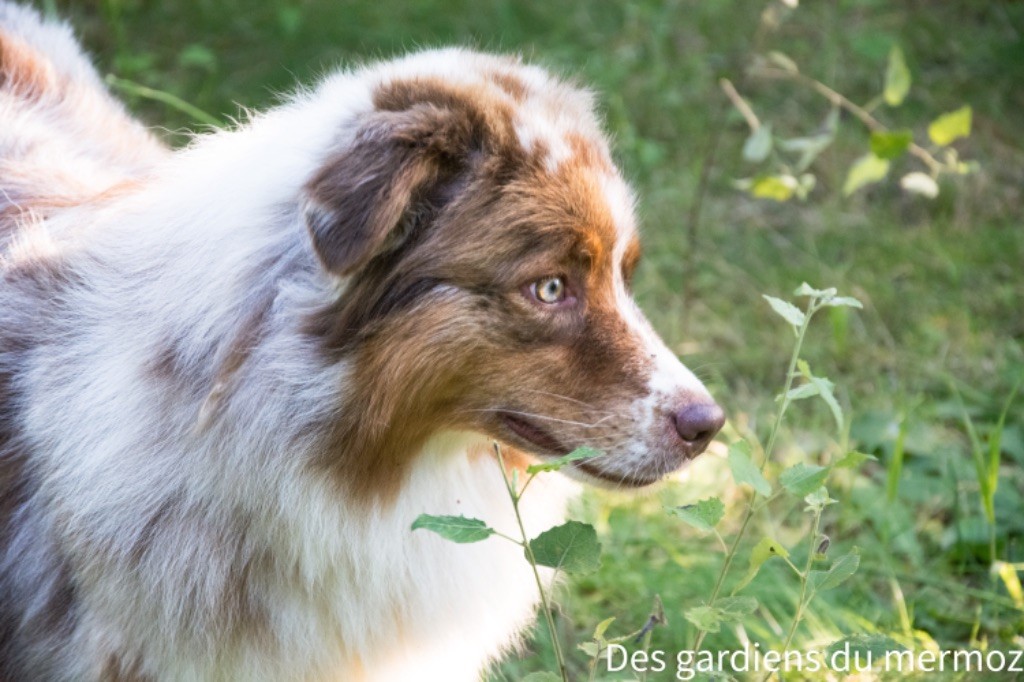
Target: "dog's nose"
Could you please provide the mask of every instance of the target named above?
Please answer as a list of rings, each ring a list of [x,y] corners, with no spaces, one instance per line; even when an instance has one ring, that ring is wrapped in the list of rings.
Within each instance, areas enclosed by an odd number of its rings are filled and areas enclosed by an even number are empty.
[[[691,403],[674,413],[672,417],[676,431],[684,443],[689,457],[694,457],[702,452],[725,423],[725,413],[716,403]]]

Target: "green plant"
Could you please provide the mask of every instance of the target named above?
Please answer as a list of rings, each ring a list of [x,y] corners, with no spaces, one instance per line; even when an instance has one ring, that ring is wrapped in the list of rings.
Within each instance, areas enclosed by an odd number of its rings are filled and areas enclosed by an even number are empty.
[[[729,465],[736,484],[749,486],[753,491],[746,501],[739,528],[728,547],[715,527],[724,516],[724,504],[714,497],[694,504],[667,510],[674,516],[699,530],[713,532],[725,550],[725,557],[710,596],[705,604],[688,609],[684,615],[697,629],[692,649],[699,652],[708,634],[718,632],[723,624],[741,622],[760,606],[754,597],[737,596],[757,575],[764,564],[773,557],[781,558],[799,578],[799,594],[795,611],[782,648],[788,648],[808,605],[817,593],[836,587],[855,573],[860,561],[857,548],[835,559],[827,570],[814,570],[815,563],[825,561],[830,540],[820,532],[822,512],[833,503],[825,484],[832,469],[858,466],[870,457],[854,451],[827,465],[798,463],[782,471],[778,477],[779,490],[775,490],[764,474],[766,467],[772,460],[780,428],[789,408],[795,401],[815,397],[823,399],[832,414],[839,438],[845,440],[847,431],[843,412],[834,394],[834,384],[826,378],[814,375],[807,362],[801,359],[801,352],[812,318],[822,309],[836,307],[863,307],[855,298],[838,295],[835,289],[815,289],[804,283],[794,293],[809,300],[804,311],[779,298],[764,296],[771,308],[789,324],[796,337],[785,376],[784,388],[777,398],[778,407],[758,464],[753,461],[752,452],[757,440],[752,436],[733,444],[729,451]],[[728,598],[720,596],[753,517],[785,493],[803,499],[812,518],[806,561],[802,569],[791,561],[789,551],[772,537],[764,537],[751,549],[747,573],[733,588]]]
[[[1000,578],[1017,606],[1024,606],[1024,598],[1016,572],[1023,568],[998,559],[996,536],[997,525],[995,499],[1000,476],[1001,445],[1008,413],[1024,380],[1023,374],[1012,389],[1003,406],[997,422],[988,435],[988,448],[984,447],[974,423],[955,384],[950,381],[950,387],[955,397],[965,429],[968,435],[981,504],[988,530],[989,569],[992,583]]]
[[[755,197],[780,201],[806,198],[816,185],[816,177],[809,170],[816,160],[835,140],[841,110],[850,114],[870,132],[869,150],[850,165],[841,191],[847,196],[866,186],[883,180],[889,173],[893,162],[906,154],[922,163],[925,170],[912,170],[901,177],[900,186],[909,193],[935,198],[939,193],[938,179],[944,175],[961,175],[977,170],[977,163],[962,161],[952,143],[971,134],[972,108],[968,105],[939,116],[927,125],[928,147],[916,143],[914,133],[908,128],[893,129],[883,124],[875,112],[883,104],[893,110],[903,104],[911,88],[912,76],[900,45],[893,44],[889,51],[882,91],[863,107],[823,82],[802,72],[796,61],[781,51],[773,50],[763,54],[755,52],[744,75],[744,80],[778,80],[792,83],[807,89],[826,99],[832,107],[824,121],[813,133],[783,139],[774,133],[771,123],[763,121],[728,79],[721,79],[722,89],[749,126],[750,132],[742,151],[744,160],[756,166],[769,161],[771,168],[754,177],[735,181],[735,185]],[[762,15],[762,27],[767,30],[776,28],[795,7],[795,3],[773,1]]]
[[[600,565],[600,546],[594,526],[576,521],[570,521],[542,532],[536,538],[528,539],[519,509],[522,495],[537,475],[558,470],[573,461],[600,454],[588,447],[579,448],[561,458],[528,466],[526,470],[527,477],[520,487],[519,469],[513,469],[510,475],[504,461],[500,445],[494,442],[494,450],[513,509],[519,532],[518,538],[503,534],[491,528],[482,520],[457,516],[437,516],[422,514],[412,523],[412,529],[427,529],[455,543],[469,543],[482,541],[493,535],[522,547],[525,558],[533,572],[558,669],[558,677],[543,672],[531,677],[536,682],[541,682],[548,677],[569,682],[569,676],[555,624],[550,597],[537,567],[542,566],[569,574],[584,574],[594,570]],[[594,637],[600,637],[604,630],[600,630]]]
[[[740,60],[738,86],[728,77],[719,78],[720,88],[750,129],[742,148],[742,160],[758,170],[754,175],[733,180],[733,186],[755,198],[784,203],[794,198],[805,201],[819,183],[812,166],[836,140],[842,111],[854,117],[869,133],[868,149],[849,166],[841,191],[845,197],[886,178],[897,161],[904,156],[914,157],[923,167],[904,172],[898,184],[907,193],[934,199],[940,192],[939,180],[944,176],[965,175],[979,170],[977,161],[963,161],[952,143],[971,134],[973,111],[969,104],[938,116],[927,125],[928,143],[918,144],[910,127],[888,127],[877,111],[883,104],[892,111],[903,104],[912,86],[912,76],[901,47],[895,43],[890,46],[882,91],[862,106],[830,85],[803,72],[795,59],[778,49],[765,49],[769,39],[797,9],[799,0],[769,0],[762,11],[749,50]],[[831,107],[823,121],[814,123],[811,132],[786,136],[780,135],[771,122],[759,116],[741,91],[752,82],[778,81],[794,84],[827,100]],[[684,234],[687,240],[686,271],[693,271],[699,246],[703,208],[728,122],[723,110],[718,116],[702,159],[698,182],[687,215]],[[683,289],[684,315],[688,316],[697,292],[689,277]]]
[[[651,637],[655,627],[668,623],[660,596],[655,595],[650,614],[642,627],[633,632],[617,637],[606,638],[605,634],[616,618],[612,617],[604,620],[597,625],[590,641],[579,644],[578,648],[590,657],[588,680],[594,682],[601,659],[609,650],[611,645],[621,645],[626,642],[642,642],[641,651],[645,653],[649,651],[651,642]],[[641,682],[646,679],[646,669],[641,674]]]

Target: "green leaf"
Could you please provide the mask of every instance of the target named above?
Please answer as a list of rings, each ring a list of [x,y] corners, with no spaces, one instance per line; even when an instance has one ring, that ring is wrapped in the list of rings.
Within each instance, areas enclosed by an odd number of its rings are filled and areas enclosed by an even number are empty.
[[[582,574],[592,572],[600,566],[600,554],[601,546],[597,539],[596,530],[590,525],[575,521],[570,521],[545,531],[529,542],[529,546],[538,565],[550,567],[571,574]]]
[[[784,558],[788,558],[789,554],[785,547],[770,537],[766,537],[761,539],[757,545],[752,550],[750,562],[752,567],[759,567],[767,560],[775,556],[779,556]]]
[[[900,186],[906,191],[913,194],[918,194],[930,199],[933,199],[939,195],[939,189],[938,182],[928,174],[918,171],[905,174],[900,181]]]
[[[718,599],[714,606],[719,612],[719,618],[721,622],[725,623],[742,621],[746,617],[753,613],[758,607],[759,604],[756,598],[748,596],[734,596]]]
[[[585,446],[578,448],[567,454],[556,459],[529,465],[526,470],[529,474],[544,472],[556,471],[573,461],[599,456],[603,453],[593,448]]]
[[[877,457],[857,451],[850,451],[839,460],[834,466],[838,468],[857,468],[868,460],[877,461]]]
[[[1011,391],[1005,402],[997,423],[990,433],[989,438],[989,446],[987,466],[988,478],[988,486],[993,497],[998,489],[1000,465],[1001,444],[1007,416],[1018,392],[1024,383],[1024,374],[1022,374]]]
[[[846,296],[834,296],[823,301],[822,304],[829,307],[850,307],[859,309],[863,309],[863,305],[857,298]]]
[[[722,518],[724,514],[724,505],[718,498],[710,497],[693,504],[676,507],[667,510],[673,515],[695,528],[708,533]]]
[[[837,292],[836,288],[818,289],[814,288],[804,281],[794,292],[793,296],[819,298],[830,298],[835,296]]]
[[[781,202],[787,201],[793,197],[799,187],[799,181],[791,175],[775,175],[771,176],[762,176],[755,179],[751,185],[749,190],[752,196]]]
[[[833,393],[834,385],[831,381],[821,377],[812,377],[811,380],[819,389],[819,395],[825,402],[829,408],[836,424],[838,433],[842,434],[845,428],[844,423],[844,416],[841,407],[838,402]]]
[[[721,617],[721,612],[716,608],[708,606],[699,606],[688,609],[684,613],[684,617],[693,624],[700,630],[711,633],[716,633],[720,631]]]
[[[945,146],[962,137],[966,137],[970,135],[972,124],[972,108],[968,105],[956,110],[942,115],[937,118],[929,125],[928,130],[929,137],[936,145]]]
[[[769,559],[775,556],[779,556],[784,558],[788,558],[789,554],[785,547],[778,543],[770,537],[765,537],[756,544],[751,552],[748,571],[747,573],[734,590],[734,592],[738,591],[751,582],[758,573],[762,565]]]
[[[828,571],[811,571],[809,577],[810,586],[816,591],[832,589],[844,582],[857,572],[860,561],[859,550],[855,548],[849,553],[841,556],[835,560]]]
[[[837,426],[837,430],[841,435],[844,431],[844,416],[840,406],[834,395],[834,384],[826,378],[821,377],[817,377],[812,374],[806,361],[800,360],[798,366],[802,375],[817,389],[817,393],[826,403],[831,411]]]
[[[813,465],[807,465],[803,463],[799,463],[782,472],[779,477],[779,482],[784,488],[795,496],[802,497],[816,491],[823,484],[829,473],[829,468]]]
[[[549,671],[542,671],[538,672],[533,672],[521,678],[521,682],[562,682],[562,678],[558,675]]]
[[[734,480],[738,484],[748,484],[759,494],[766,497],[771,494],[771,486],[756,465],[752,461],[750,456],[751,452],[750,445],[745,441],[739,441],[730,446],[728,456],[728,461]]]
[[[828,148],[834,140],[834,134],[825,133],[823,134],[779,140],[776,144],[783,151],[800,155],[794,166],[795,172],[802,172],[811,166],[818,156]]]
[[[889,52],[883,95],[886,102],[889,106],[896,107],[902,103],[909,91],[911,83],[911,76],[902,51],[898,46],[894,45]]]
[[[766,295],[762,295],[776,313],[783,317],[794,329],[798,329],[805,323],[805,315],[801,310],[792,304],[780,299]]]
[[[815,298],[819,299],[821,305],[831,307],[848,307],[863,308],[862,303],[855,298],[847,296],[838,296],[838,289],[831,287],[824,289],[817,289],[804,282],[794,292],[794,296]]]
[[[827,646],[827,655],[830,659],[834,653],[849,650],[851,660],[857,660],[852,657],[859,655],[861,661],[867,661],[870,654],[870,660],[877,661],[882,660],[889,651],[907,651],[905,647],[886,635],[880,634],[855,634],[846,637]]]
[[[412,530],[423,529],[431,531],[448,540],[461,544],[478,542],[486,539],[496,532],[487,526],[482,520],[460,516],[437,516],[422,514],[412,523]]]
[[[831,498],[826,487],[822,486],[816,490],[805,496],[804,500],[807,505],[804,511],[810,511],[814,512],[819,511],[832,504],[836,504],[836,500]]]
[[[616,619],[616,617],[610,617],[600,622],[596,627],[592,638],[599,641],[604,641],[604,634],[610,626]]]
[[[793,401],[810,398],[819,395],[819,388],[814,384],[809,382],[800,385],[789,390],[785,396],[788,400]]]
[[[767,158],[771,151],[773,142],[771,130],[771,125],[766,123],[761,125],[750,134],[743,147],[742,154],[744,160],[754,163],[758,163],[763,161]]]
[[[788,153],[794,153],[800,155],[794,166],[795,173],[801,173],[811,166],[818,156],[833,143],[838,122],[838,108],[832,108],[816,133],[808,136],[780,140],[776,140],[776,146],[781,150]]]
[[[908,130],[899,130],[901,131],[878,132],[871,132],[870,145],[872,154],[881,159],[888,160],[896,159],[904,153],[913,141],[912,133]]]
[[[890,165],[889,161],[880,158],[870,153],[863,156],[852,165],[849,171],[843,187],[843,194],[848,196],[864,186],[877,182],[885,178],[889,170]]]

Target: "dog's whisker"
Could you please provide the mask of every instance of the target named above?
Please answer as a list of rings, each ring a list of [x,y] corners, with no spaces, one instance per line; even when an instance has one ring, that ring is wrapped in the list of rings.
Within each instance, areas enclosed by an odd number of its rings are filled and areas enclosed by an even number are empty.
[[[556,398],[581,405],[595,410],[601,412],[610,412],[609,410],[599,409],[593,404],[561,394],[543,390],[526,388],[525,391]]]
[[[590,423],[558,418],[540,414],[496,408],[479,408],[466,410],[463,412],[505,413],[523,417],[536,419],[555,423],[578,426],[586,428],[593,428],[612,418],[614,415],[608,415],[594,422]]]

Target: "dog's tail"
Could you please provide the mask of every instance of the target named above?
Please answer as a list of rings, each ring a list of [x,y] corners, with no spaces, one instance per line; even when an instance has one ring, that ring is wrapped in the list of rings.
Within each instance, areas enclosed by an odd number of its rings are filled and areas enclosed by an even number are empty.
[[[44,217],[53,209],[81,203],[130,182],[162,158],[168,151],[144,127],[130,117],[121,104],[113,99],[66,24],[44,19],[36,10],[0,0],[0,253],[18,223],[29,217]]]

